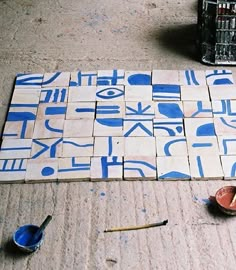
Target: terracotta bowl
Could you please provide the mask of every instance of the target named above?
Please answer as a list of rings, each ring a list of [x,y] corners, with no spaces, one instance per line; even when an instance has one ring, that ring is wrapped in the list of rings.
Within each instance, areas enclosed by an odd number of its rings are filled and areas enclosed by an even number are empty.
[[[225,186],[217,191],[215,197],[217,203],[220,209],[221,210],[225,213],[229,215],[236,215],[236,203],[234,203],[231,207],[230,205],[236,192],[236,186]]]

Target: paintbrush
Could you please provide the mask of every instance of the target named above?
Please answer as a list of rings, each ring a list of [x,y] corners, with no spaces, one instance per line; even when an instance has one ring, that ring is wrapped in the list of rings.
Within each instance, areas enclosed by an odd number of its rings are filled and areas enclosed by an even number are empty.
[[[232,207],[236,202],[236,192],[229,206],[230,207]]]
[[[164,221],[157,223],[148,224],[139,226],[122,227],[113,228],[104,230],[104,233],[110,232],[125,231],[135,230],[144,229],[155,227],[162,226],[166,225],[168,222],[168,220],[164,220]]]

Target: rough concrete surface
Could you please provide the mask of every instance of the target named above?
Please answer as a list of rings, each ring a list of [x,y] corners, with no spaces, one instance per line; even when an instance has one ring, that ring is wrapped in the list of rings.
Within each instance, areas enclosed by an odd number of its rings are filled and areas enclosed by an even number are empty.
[[[207,269],[211,270],[234,270],[236,266],[236,219],[226,217],[200,203],[194,201],[192,197],[207,198],[223,185],[235,185],[236,181],[180,182],[127,182],[98,183],[26,184],[0,185],[0,269],[33,269],[98,269],[143,270],[147,269],[174,270],[180,269],[189,270]],[[181,69],[187,68],[204,69],[208,68],[197,61],[194,43],[197,17],[197,0],[166,1],[156,0],[150,1],[146,0],[56,0],[52,1],[20,0],[0,0],[0,123],[2,127],[11,93],[15,75],[19,72],[40,72],[60,70],[65,71],[120,68],[135,70],[142,70],[155,68],[164,69]],[[45,240],[40,250],[31,255],[23,255],[15,250],[10,240],[15,229],[20,225],[30,223],[39,224],[48,214],[53,214],[53,219],[46,231]],[[109,233],[104,234],[103,230],[108,227],[134,225],[157,222],[169,218],[168,226],[137,231]],[[236,69],[232,68],[235,75]]]

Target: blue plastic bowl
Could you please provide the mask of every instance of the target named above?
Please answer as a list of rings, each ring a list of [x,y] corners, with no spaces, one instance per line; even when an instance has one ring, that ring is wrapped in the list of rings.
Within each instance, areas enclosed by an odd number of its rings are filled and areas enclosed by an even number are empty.
[[[26,252],[33,252],[37,250],[41,245],[43,241],[44,237],[44,233],[41,233],[38,238],[39,239],[32,239],[34,238],[33,237],[39,228],[38,226],[29,224],[30,225],[24,225],[18,228],[13,235],[13,240],[15,244],[21,251]]]

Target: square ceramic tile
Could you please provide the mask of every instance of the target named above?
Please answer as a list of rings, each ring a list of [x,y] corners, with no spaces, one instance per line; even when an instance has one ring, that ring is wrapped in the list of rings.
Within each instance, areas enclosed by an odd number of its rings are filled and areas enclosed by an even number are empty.
[[[50,139],[33,139],[32,143],[31,158],[34,159],[54,158],[63,156],[62,155],[62,138],[54,138]]]
[[[174,84],[179,84],[179,74],[178,70],[153,70],[152,73],[152,84],[171,84],[176,85]]]
[[[184,136],[183,120],[182,118],[168,119],[158,118],[160,119],[153,119],[153,122],[154,136]]]
[[[9,121],[5,122],[4,130],[2,136],[2,138],[7,139],[28,139],[32,138],[35,121],[27,120],[25,119],[21,121]]]
[[[94,129],[93,134],[94,138],[96,136],[122,136],[123,134],[123,119],[121,118],[98,118],[94,120]]]
[[[156,102],[154,103],[155,113],[155,118],[183,118],[183,109],[182,102],[180,101],[171,101],[167,102],[167,101],[165,102]]]
[[[212,156],[208,155],[203,155],[205,156],[189,156],[190,165],[191,179],[195,180],[207,180],[209,179],[214,180],[223,179],[223,172],[221,164],[220,157],[217,155]]]
[[[215,129],[217,136],[222,135],[236,135],[236,117],[215,117],[214,119],[214,123]]]
[[[210,100],[209,95],[208,87],[206,86],[181,86],[181,100],[184,101],[208,101]]]
[[[121,157],[113,156],[109,157],[103,156],[105,157],[92,157],[91,160],[91,180],[121,180],[123,179],[123,158]]]
[[[231,70],[207,70],[206,72],[206,76],[207,84],[210,85],[223,85],[234,84],[234,82],[232,72]]]
[[[96,89],[96,100],[99,101],[109,101],[107,102],[116,101],[124,101],[124,93],[125,95],[124,86],[122,85],[120,86],[98,86]]]
[[[124,70],[118,69],[119,70],[113,69],[115,70],[98,70],[97,77],[97,86],[112,85],[122,85],[124,84],[125,72]]]
[[[97,87],[95,86],[79,86],[77,87],[69,87],[69,95],[68,102],[78,102],[83,101],[87,102],[90,101],[95,101],[96,99],[96,91]]]
[[[65,180],[72,181],[82,181],[89,180],[90,178],[90,168],[91,166],[90,157],[73,157],[69,158],[59,158],[58,163],[59,161],[58,176],[58,180],[61,181],[67,181]]]
[[[178,136],[177,138],[169,137],[156,137],[156,144],[157,152],[157,156],[187,156],[188,154],[187,148],[186,137],[182,136]]]
[[[155,101],[159,101],[157,100],[163,101],[167,101],[171,100],[173,100],[171,101],[180,100],[180,87],[179,85],[163,84],[154,84],[156,85],[152,85],[152,99]]]
[[[125,85],[150,85],[152,84],[151,71],[125,71]]]
[[[0,149],[0,159],[11,159],[26,158],[30,158],[31,147],[32,143],[32,139],[3,139]]]
[[[236,85],[212,85],[208,87],[210,88],[209,89],[210,95],[212,101],[217,100],[235,100],[236,98]]]
[[[37,88],[41,87],[43,79],[43,74],[17,74],[15,84],[15,88]]]
[[[34,128],[34,130],[32,138],[35,139],[57,138],[58,138],[62,137],[63,133],[64,121],[63,119],[48,119],[46,120],[36,120]]]
[[[68,96],[68,87],[53,87],[49,88],[42,88],[40,98],[40,103],[60,103],[67,102]]]
[[[0,160],[0,183],[7,183],[24,182],[26,171],[27,161],[29,160],[25,159],[2,159],[4,160]]]
[[[20,89],[15,89],[11,100],[11,106],[18,107],[22,107],[23,105],[27,106],[27,105],[32,107],[35,106],[36,108],[39,103],[40,93],[41,89],[39,88],[32,88],[34,89],[26,88],[18,88]]]
[[[187,143],[188,151],[189,155],[195,156],[214,155],[212,156],[217,155],[219,154],[219,150],[217,138],[216,136],[209,136],[211,137],[206,136],[200,137],[196,137],[188,136],[187,139]]]
[[[52,73],[45,73],[43,78],[42,87],[58,87],[60,86],[67,87],[69,86],[70,76],[70,72],[56,72]]]
[[[65,120],[63,137],[67,138],[69,137],[73,138],[84,137],[92,137],[93,132],[93,128],[94,120],[92,119],[79,119],[75,120]]]
[[[205,71],[201,70],[181,70],[179,71],[180,85],[188,85],[195,86],[202,85],[206,85],[206,80]]]
[[[67,109],[67,103],[40,103],[38,108],[37,115],[37,119],[43,120],[44,119],[65,119],[65,117]]]
[[[94,142],[94,138],[92,137],[83,137],[79,138],[64,138],[63,140],[63,144],[62,157],[86,157],[93,156]]]
[[[110,136],[108,137],[95,137],[94,146],[94,156],[124,156],[124,137],[114,137]]]
[[[232,116],[236,116],[236,100],[215,100],[211,102],[213,103],[212,104],[213,112],[214,117],[223,117]]]
[[[191,176],[190,175],[188,157],[186,156],[175,156],[171,157],[157,157],[158,180],[190,180]]]
[[[125,139],[124,137],[125,145],[125,156],[130,156],[128,157],[135,156],[156,156],[156,147],[155,138],[153,137],[126,137]]]
[[[125,88],[125,101],[152,101],[152,86],[150,85],[146,85],[142,86],[138,85],[131,86],[133,85],[127,85]]]
[[[219,150],[220,155],[236,155],[236,135],[226,135],[224,136],[217,136],[218,140]]]
[[[124,159],[124,179],[127,180],[156,180],[157,178],[156,158],[151,156],[149,157],[145,156],[135,157],[130,157],[126,156]]]
[[[71,103],[68,103],[67,108],[66,119],[87,119],[94,119],[95,117],[95,106],[96,106],[95,102],[75,102]]]
[[[97,80],[97,71],[78,71],[76,72],[71,72],[71,77],[69,86],[96,86]]]
[[[125,102],[125,117],[130,118],[149,119],[153,119],[155,115],[154,110],[154,103],[149,101],[137,101],[133,102]]]
[[[229,180],[236,179],[236,157],[235,155],[233,156],[221,156],[221,161],[224,174],[224,178],[225,180]]]
[[[185,118],[184,120],[185,132],[186,136],[195,136],[199,137],[204,136],[214,136],[216,135],[213,121],[213,118]]]
[[[58,167],[58,159],[56,158],[50,158],[48,159],[32,159],[28,160],[25,181],[29,183],[32,182],[42,182],[57,181]]]
[[[97,102],[96,111],[96,118],[122,118],[124,117],[125,109],[125,102],[114,102],[116,101],[106,102],[99,101]]]
[[[8,112],[6,121],[20,122],[23,121],[32,121],[36,119],[36,116],[38,108],[38,103],[36,104],[10,104]]]
[[[209,101],[184,101],[183,104],[184,113],[184,117],[191,118],[211,118],[212,116],[212,109],[211,102]]]
[[[124,119],[123,130],[123,136],[126,137],[130,137],[130,136],[134,137],[138,137],[153,136],[153,123],[152,119],[138,119],[130,118],[126,118]]]

